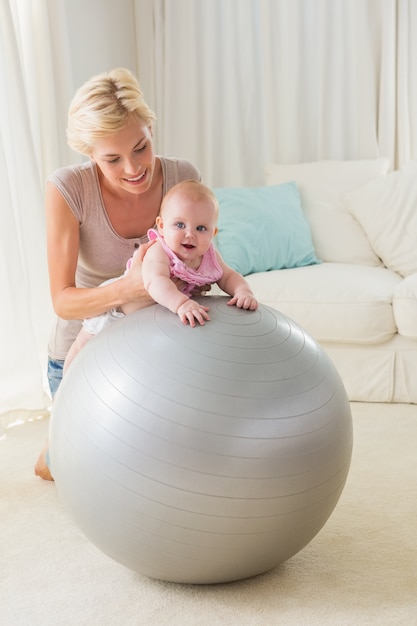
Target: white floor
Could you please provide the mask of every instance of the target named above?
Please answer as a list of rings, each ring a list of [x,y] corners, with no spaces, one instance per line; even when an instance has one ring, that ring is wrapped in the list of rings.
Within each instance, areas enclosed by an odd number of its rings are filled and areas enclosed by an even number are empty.
[[[199,626],[228,625],[351,626],[417,626],[417,405],[354,404],[352,408],[355,438],[351,470],[342,497],[327,524],[307,547],[283,565],[259,577],[226,585],[198,586],[172,584],[150,579],[126,569],[103,554],[83,536],[58,497],[54,483],[47,483],[33,476],[32,465],[47,433],[48,421],[44,419],[8,430],[0,445],[0,622],[6,626],[121,626],[140,625]]]

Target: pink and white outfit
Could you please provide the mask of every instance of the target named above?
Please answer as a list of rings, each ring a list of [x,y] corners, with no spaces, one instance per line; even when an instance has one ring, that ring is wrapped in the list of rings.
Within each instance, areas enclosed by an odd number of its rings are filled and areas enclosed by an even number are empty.
[[[162,235],[160,235],[156,229],[148,229],[148,236],[149,240],[158,240],[161,244],[169,260],[171,277],[175,277],[180,279],[186,283],[181,292],[189,296],[195,287],[216,283],[223,276],[223,270],[218,262],[213,244],[211,244],[208,250],[203,256],[199,267],[195,269],[188,267],[167,245]]]

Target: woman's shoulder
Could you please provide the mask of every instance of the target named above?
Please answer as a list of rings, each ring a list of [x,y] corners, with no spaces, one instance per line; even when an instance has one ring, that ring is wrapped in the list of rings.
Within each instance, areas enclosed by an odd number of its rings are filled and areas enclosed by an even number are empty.
[[[48,178],[47,182],[53,184],[62,195],[74,214],[81,223],[85,218],[87,207],[90,214],[95,205],[101,207],[101,203],[97,177],[96,168],[93,162],[89,161],[78,164],[62,167],[54,171]]]
[[[67,186],[73,184],[82,184],[82,182],[90,179],[95,181],[95,172],[93,163],[90,160],[82,163],[61,167],[52,172],[48,178],[48,182],[52,182],[59,185],[63,185]]]
[[[201,180],[201,175],[197,167],[195,166],[188,160],[170,157],[165,157],[159,156],[160,161],[163,174],[165,193],[170,188],[180,181],[190,179]]]

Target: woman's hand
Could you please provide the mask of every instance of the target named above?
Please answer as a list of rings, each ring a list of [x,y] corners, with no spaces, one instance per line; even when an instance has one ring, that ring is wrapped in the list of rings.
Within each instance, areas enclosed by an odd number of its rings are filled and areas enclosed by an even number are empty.
[[[194,296],[198,296],[203,295],[207,293],[211,290],[211,284],[207,284],[207,285],[200,286],[196,286],[192,291],[192,295]]]
[[[140,246],[131,259],[129,267],[124,278],[127,284],[130,296],[128,301],[122,307],[123,312],[127,313],[138,309],[146,307],[154,303],[154,301],[144,287],[142,273],[142,266],[143,260],[147,251],[154,243],[154,240],[140,245]]]

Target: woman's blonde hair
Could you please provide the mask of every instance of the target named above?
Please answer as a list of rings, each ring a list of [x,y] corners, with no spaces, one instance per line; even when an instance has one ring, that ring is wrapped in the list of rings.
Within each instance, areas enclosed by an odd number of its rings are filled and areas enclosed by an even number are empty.
[[[145,101],[137,80],[130,71],[124,68],[117,68],[108,72],[95,75],[78,89],[69,107],[67,130],[67,140],[70,147],[79,153],[89,156],[93,149],[96,140],[110,135],[122,129],[132,116],[136,116],[151,128],[156,117]]]

